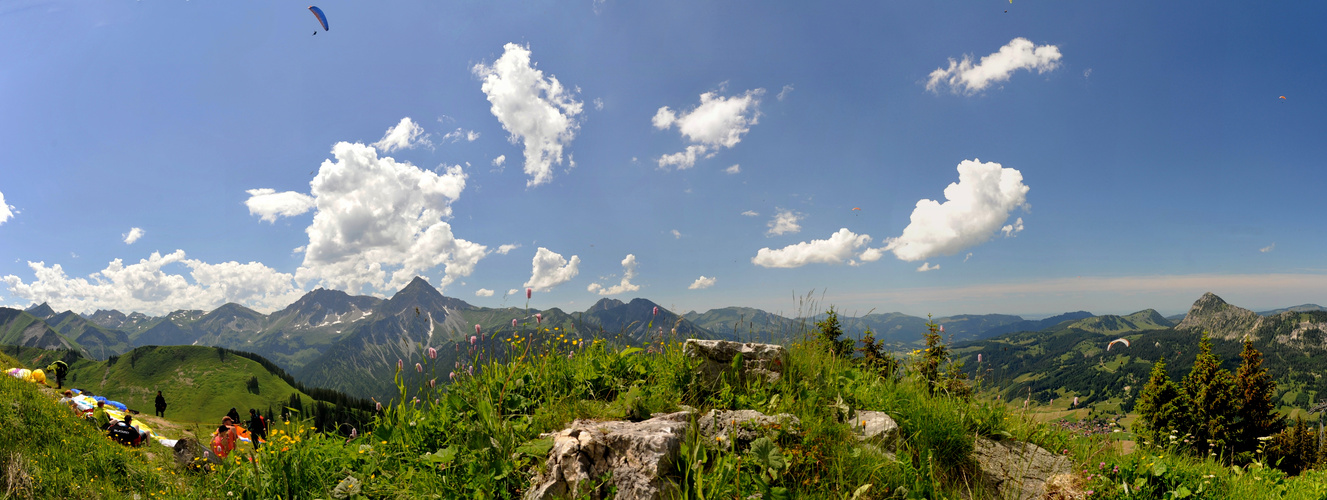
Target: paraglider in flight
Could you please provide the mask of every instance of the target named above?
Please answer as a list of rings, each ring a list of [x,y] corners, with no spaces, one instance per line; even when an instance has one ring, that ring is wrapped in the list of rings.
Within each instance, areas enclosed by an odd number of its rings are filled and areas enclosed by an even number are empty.
[[[855,207],[851,210],[855,211],[859,211],[861,210],[860,207]]]
[[[322,10],[315,6],[309,6],[308,8],[316,17],[320,23],[325,32],[329,30],[329,29],[327,20]],[[317,32],[315,29],[314,36]]]
[[[1279,98],[1283,100],[1287,99],[1286,98],[1285,96],[1280,96]]]
[[[1124,338],[1120,338],[1110,342],[1107,347],[1108,352],[1112,346],[1117,343],[1123,343],[1126,347],[1130,347],[1130,341]]]

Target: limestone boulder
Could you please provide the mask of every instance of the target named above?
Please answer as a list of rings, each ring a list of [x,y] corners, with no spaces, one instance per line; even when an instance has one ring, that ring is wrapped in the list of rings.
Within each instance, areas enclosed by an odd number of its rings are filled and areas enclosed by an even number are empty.
[[[864,411],[858,410],[850,423],[858,440],[865,441],[878,445],[888,452],[895,452],[899,436],[899,426],[887,413],[878,411]]]
[[[720,436],[728,440],[735,440],[741,447],[760,437],[769,435],[779,428],[794,433],[800,432],[801,421],[795,416],[790,414],[767,415],[754,410],[744,410],[728,411],[712,410],[696,421],[702,436],[711,440]]]
[[[666,476],[676,471],[676,460],[690,423],[690,413],[678,412],[659,416],[640,422],[577,420],[567,428],[554,434],[554,442],[543,471],[537,475],[525,496],[526,500],[574,498],[605,499],[610,486],[616,488],[616,499],[626,500],[671,498],[677,494]]]
[[[1015,441],[995,441],[979,437],[974,444],[973,457],[978,464],[979,475],[986,490],[992,497],[1010,500],[1038,500],[1046,498],[1074,498],[1072,462],[1068,458],[1053,453],[1034,444]]]
[[[717,340],[688,339],[685,344],[683,351],[685,355],[701,361],[697,368],[700,379],[704,382],[711,385],[717,384],[732,368],[733,359],[740,355],[742,359],[740,373],[732,373],[742,382],[756,380],[771,383],[778,381],[782,376],[789,362],[787,348],[776,344],[745,343]]]

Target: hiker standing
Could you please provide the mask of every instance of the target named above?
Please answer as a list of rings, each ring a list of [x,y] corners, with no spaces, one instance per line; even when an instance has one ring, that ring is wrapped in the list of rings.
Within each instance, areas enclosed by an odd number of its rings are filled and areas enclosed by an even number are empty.
[[[232,407],[229,411],[225,416],[229,418],[233,424],[238,424],[241,420],[238,412],[236,408]]]
[[[253,409],[249,409],[250,418],[248,423],[251,441],[256,451],[260,447],[260,439],[266,439],[266,425],[264,419]]]
[[[157,393],[155,400],[155,405],[156,415],[159,417],[164,418],[164,412],[167,406],[165,399],[160,389]]]
[[[68,370],[68,364],[61,360],[57,360],[46,367],[46,372],[54,374],[57,382],[57,389],[62,389],[63,380]]]

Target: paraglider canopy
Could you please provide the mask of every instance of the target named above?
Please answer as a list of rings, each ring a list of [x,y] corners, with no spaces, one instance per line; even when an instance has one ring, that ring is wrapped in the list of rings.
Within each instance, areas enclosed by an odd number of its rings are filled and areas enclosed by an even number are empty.
[[[1108,352],[1112,346],[1117,343],[1123,343],[1126,347],[1130,347],[1130,341],[1124,338],[1120,338],[1110,342],[1107,347]]]
[[[325,31],[328,31],[329,29],[327,20],[322,10],[315,6],[309,6],[308,8],[316,17]]]

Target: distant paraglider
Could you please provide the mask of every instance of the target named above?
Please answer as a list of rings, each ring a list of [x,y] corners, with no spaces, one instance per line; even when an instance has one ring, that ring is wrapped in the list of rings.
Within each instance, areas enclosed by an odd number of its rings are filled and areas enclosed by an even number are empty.
[[[320,23],[325,32],[329,30],[328,23],[326,17],[321,9],[315,6],[309,6],[308,8],[316,17]],[[315,29],[314,36],[317,32]]]
[[[1106,350],[1109,351],[1112,346],[1117,343],[1123,343],[1126,347],[1130,347],[1130,341],[1124,338],[1120,338],[1109,342]]]

